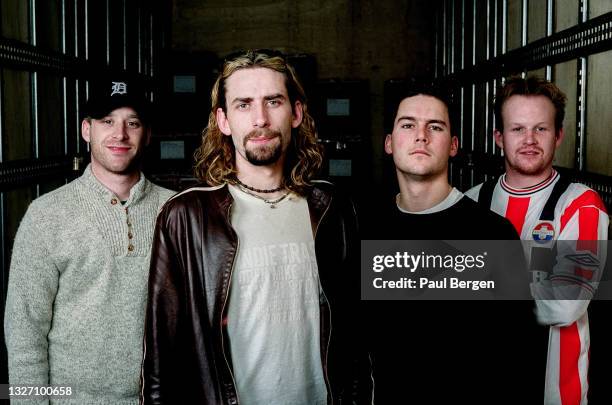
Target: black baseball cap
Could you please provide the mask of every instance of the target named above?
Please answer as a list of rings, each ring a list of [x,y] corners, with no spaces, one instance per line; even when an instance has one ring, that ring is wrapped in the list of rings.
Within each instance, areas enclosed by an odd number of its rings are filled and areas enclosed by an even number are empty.
[[[84,111],[84,116],[96,119],[100,119],[105,117],[110,114],[113,110],[124,107],[129,107],[135,110],[139,117],[145,124],[149,124],[151,109],[151,104],[146,97],[146,95],[142,81],[135,77],[118,74],[105,76],[101,79],[95,79],[91,81],[89,96]]]

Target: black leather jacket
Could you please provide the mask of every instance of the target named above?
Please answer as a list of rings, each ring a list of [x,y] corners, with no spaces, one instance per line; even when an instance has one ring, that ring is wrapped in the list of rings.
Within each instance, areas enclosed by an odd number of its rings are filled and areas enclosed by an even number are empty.
[[[158,216],[152,250],[145,334],[141,402],[147,404],[238,404],[227,335],[226,318],[233,265],[238,246],[237,235],[230,223],[232,198],[226,185],[214,188],[196,187],[179,194],[167,202]],[[359,310],[359,251],[355,211],[350,201],[334,193],[332,184],[317,183],[306,196],[311,218],[319,276],[326,301],[321,303],[321,358],[330,404],[370,403],[372,385],[370,363],[366,352],[362,350],[361,337],[354,328]]]

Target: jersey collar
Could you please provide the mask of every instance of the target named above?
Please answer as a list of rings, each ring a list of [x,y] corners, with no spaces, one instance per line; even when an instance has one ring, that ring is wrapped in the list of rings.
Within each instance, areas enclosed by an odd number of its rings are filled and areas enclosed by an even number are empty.
[[[506,180],[506,174],[503,175],[500,182],[502,189],[511,194],[521,196],[530,195],[538,192],[546,188],[555,182],[559,176],[558,172],[553,169],[550,176],[548,178],[537,184],[526,188],[514,188],[509,185]]]

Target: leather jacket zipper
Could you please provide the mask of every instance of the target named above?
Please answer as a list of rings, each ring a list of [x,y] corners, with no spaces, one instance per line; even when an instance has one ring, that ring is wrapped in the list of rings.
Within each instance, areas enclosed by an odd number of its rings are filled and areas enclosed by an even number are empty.
[[[327,389],[331,400],[330,405],[334,404],[333,392],[332,392],[328,374],[328,362],[329,348],[331,339],[332,325],[332,321],[331,304],[326,295],[324,289],[319,276],[319,282],[321,287],[321,291],[327,303],[328,312],[329,320],[329,330],[327,338],[327,346],[325,349],[325,367],[323,367],[324,377]],[[315,228],[314,237],[315,245],[316,247],[316,238],[318,231],[319,226],[328,211],[332,201],[333,197],[331,197],[328,205],[327,206]]]
[[[224,359],[229,371],[234,387],[236,398],[236,404],[240,403],[237,390],[237,385],[230,365],[226,355],[224,343],[223,321],[224,321],[225,310],[229,296],[234,266],[239,246],[239,241],[237,238],[237,246],[236,251],[233,257],[229,275],[228,286],[223,303],[221,310],[220,324],[221,336],[221,346]],[[229,221],[232,204],[230,203],[227,210],[227,217]]]

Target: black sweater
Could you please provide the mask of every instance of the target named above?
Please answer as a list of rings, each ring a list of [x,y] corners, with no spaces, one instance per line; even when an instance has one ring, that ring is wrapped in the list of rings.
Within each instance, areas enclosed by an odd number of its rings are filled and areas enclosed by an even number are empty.
[[[412,301],[363,301],[368,321],[368,340],[374,367],[376,404],[460,404],[535,404],[543,402],[543,398],[548,328],[536,324],[533,301]],[[370,221],[366,226],[361,239],[427,240],[517,240],[518,236],[512,224],[503,217],[484,209],[465,196],[448,209],[432,214],[407,214],[399,211],[394,202],[369,212]]]

